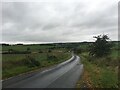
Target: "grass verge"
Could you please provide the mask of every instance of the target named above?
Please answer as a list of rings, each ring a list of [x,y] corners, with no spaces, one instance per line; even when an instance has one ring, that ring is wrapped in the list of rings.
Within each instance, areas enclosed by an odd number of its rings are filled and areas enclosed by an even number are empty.
[[[118,51],[113,51],[111,55],[107,57],[99,58],[90,58],[88,55],[88,53],[84,53],[80,54],[81,59],[83,64],[84,64],[84,70],[83,75],[79,81],[78,82],[76,86],[78,88],[92,88],[90,89],[94,88],[92,89],[97,88],[118,88],[118,82],[119,84],[118,79],[118,59],[119,59],[118,56],[119,55],[116,55]]]

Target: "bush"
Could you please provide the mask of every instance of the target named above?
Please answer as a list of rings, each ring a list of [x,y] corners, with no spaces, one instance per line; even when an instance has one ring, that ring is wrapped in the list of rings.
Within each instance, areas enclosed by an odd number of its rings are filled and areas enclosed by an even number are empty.
[[[92,56],[99,57],[101,57],[109,55],[111,50],[112,46],[111,42],[107,40],[110,40],[108,36],[106,35],[100,35],[93,37],[97,39],[96,40],[93,44],[90,45],[89,52],[91,53],[88,53]]]
[[[57,60],[57,57],[53,55],[49,55],[51,56],[47,55],[47,59],[50,60]]]
[[[43,53],[44,52],[40,49],[39,48],[39,53]]]
[[[49,48],[48,53],[51,53],[53,51],[50,49]]]
[[[74,48],[73,50],[75,54],[81,54],[82,50],[81,48]]]
[[[40,62],[35,59],[35,58],[30,56],[26,56],[26,57],[27,58],[23,59],[23,63],[29,67],[31,67],[40,66]]]

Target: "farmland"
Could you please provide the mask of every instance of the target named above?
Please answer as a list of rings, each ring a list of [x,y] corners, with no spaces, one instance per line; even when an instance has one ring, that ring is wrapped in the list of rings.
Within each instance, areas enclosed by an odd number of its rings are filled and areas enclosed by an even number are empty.
[[[84,71],[82,76],[78,82],[76,86],[78,88],[85,88],[83,87],[92,88],[118,88],[118,83],[119,85],[118,78],[118,65],[120,57],[118,56],[119,50],[119,44],[116,42],[112,42],[113,44],[110,55],[102,57],[96,58],[91,57],[90,58],[88,49],[89,45],[93,42],[83,42],[81,43],[63,43],[48,45],[37,45],[39,44],[33,45],[17,45],[7,46],[3,46],[2,51],[5,54],[2,54],[3,72],[2,71],[3,76],[3,80],[4,79],[14,76],[24,73],[32,71],[39,69],[41,69],[52,66],[59,63],[64,61],[70,58],[71,56],[71,52],[72,50],[76,50],[75,53],[80,56],[81,60],[81,62],[84,66]],[[40,63],[39,64],[39,65],[34,67],[30,67],[30,66],[24,63],[24,60],[29,57],[31,57],[33,58]],[[28,51],[27,52],[26,54],[21,54],[20,52],[21,52],[25,51],[24,52]],[[13,53],[9,52],[10,49],[12,49]],[[17,52],[19,51],[19,53],[18,54]],[[10,53],[5,53],[8,52]]]
[[[32,71],[38,69],[40,69],[54,65],[64,61],[70,58],[71,56],[71,54],[67,49],[61,48],[50,49],[54,46],[47,45],[43,46],[37,45],[17,45],[13,46],[3,46],[2,52],[5,54],[2,54],[2,78],[4,79],[14,76],[27,72]],[[26,64],[24,62],[25,59],[28,59],[28,57],[32,57],[34,59],[39,62],[40,65],[38,66],[30,67]],[[23,53],[18,53],[18,51],[22,52],[27,50],[27,48],[29,48],[29,52],[31,53],[21,54]],[[9,49],[12,49],[13,52],[11,53],[12,52],[8,53]],[[13,51],[17,51],[16,53]],[[6,53],[3,52],[8,52]]]

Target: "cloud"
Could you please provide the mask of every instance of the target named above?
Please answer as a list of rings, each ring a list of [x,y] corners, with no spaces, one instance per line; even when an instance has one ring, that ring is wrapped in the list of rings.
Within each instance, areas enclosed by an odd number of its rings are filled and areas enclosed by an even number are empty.
[[[3,27],[2,40],[4,42],[25,42],[23,43],[31,42],[35,43],[44,42],[59,42],[80,41],[93,41],[92,37],[99,34],[109,34],[110,38],[113,40],[118,40],[117,33],[118,35],[117,29],[118,31],[117,24],[118,15],[117,10],[117,1],[113,0],[110,1],[106,0],[101,0],[90,2],[88,1],[90,0],[86,0],[87,2],[80,0],[79,2],[75,2],[71,0],[73,2],[49,2],[51,1],[43,2],[4,2],[2,8],[2,12],[3,24],[2,22]]]

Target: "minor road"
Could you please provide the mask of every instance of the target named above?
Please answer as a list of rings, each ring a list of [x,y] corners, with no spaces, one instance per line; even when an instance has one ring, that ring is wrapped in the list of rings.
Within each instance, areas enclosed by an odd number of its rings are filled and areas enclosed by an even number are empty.
[[[6,79],[5,84],[3,81],[3,88],[74,88],[79,78],[82,73],[83,69],[83,65],[81,64],[80,63],[80,57],[75,55],[73,55],[72,58],[62,63],[61,63],[54,67],[41,72],[39,72],[28,78],[18,81],[17,82],[8,84],[8,85],[6,84],[7,80]]]

